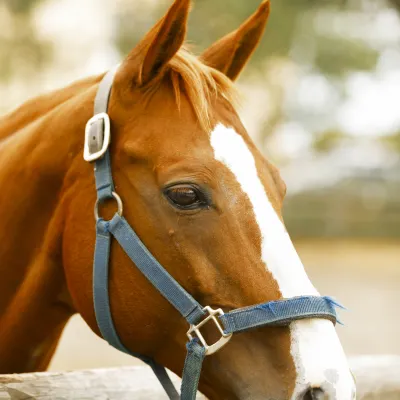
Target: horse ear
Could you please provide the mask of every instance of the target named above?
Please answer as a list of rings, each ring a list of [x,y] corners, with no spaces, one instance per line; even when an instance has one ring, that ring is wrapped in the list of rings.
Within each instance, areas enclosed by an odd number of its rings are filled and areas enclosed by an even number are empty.
[[[205,64],[222,72],[232,80],[236,79],[248,61],[250,57],[256,48],[262,36],[269,16],[270,8],[270,4],[269,0],[264,0],[256,12],[237,29],[224,37],[212,45],[201,55],[201,59]]]
[[[162,69],[178,51],[183,44],[186,34],[187,21],[190,7],[190,0],[175,0],[165,16],[156,24],[130,53],[121,66],[120,70],[123,76],[128,77],[138,86],[142,86],[154,79],[162,70]]]

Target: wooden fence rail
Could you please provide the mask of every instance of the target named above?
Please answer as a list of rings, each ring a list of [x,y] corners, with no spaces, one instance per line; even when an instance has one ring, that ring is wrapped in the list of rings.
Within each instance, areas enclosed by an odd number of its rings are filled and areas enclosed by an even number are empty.
[[[42,373],[7,375],[0,375],[0,400],[93,400],[161,400],[167,398],[148,367],[127,367],[126,368],[108,369],[54,373]],[[357,382],[358,400],[400,400],[400,356],[364,356],[350,359],[350,363]],[[174,382],[179,386],[179,379],[174,376]]]

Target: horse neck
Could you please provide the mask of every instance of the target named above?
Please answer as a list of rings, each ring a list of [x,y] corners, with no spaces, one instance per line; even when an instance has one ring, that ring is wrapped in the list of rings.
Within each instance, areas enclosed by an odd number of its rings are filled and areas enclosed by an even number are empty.
[[[95,83],[100,79],[97,77],[76,83],[62,90],[30,100],[18,109],[0,120],[0,142],[1,166],[0,181],[18,178],[20,186],[24,188],[24,192],[33,190],[44,189],[48,194],[56,180],[60,185],[73,159],[83,148],[84,125],[91,115],[90,109],[95,93]]]
[[[73,83],[66,87],[59,89],[53,91],[28,100],[19,107],[0,118],[0,140],[14,134],[25,127],[31,124],[36,120],[44,116],[84,91],[89,89],[101,79],[97,76],[83,79]]]
[[[0,120],[4,139],[0,139],[0,186],[5,189],[0,197],[0,216],[2,220],[2,228],[0,232],[0,275],[9,277],[11,270],[13,275],[8,285],[4,284],[4,290],[0,298],[0,313],[6,307],[22,278],[30,268],[35,256],[43,246],[43,238],[47,234],[51,220],[55,218],[65,177],[73,161],[82,153],[85,122],[90,118],[96,88],[91,79],[92,84],[76,85],[74,96],[69,88],[66,95],[58,97],[58,104],[54,104],[55,100],[44,96],[21,107],[19,113],[12,113],[4,119],[4,126],[19,127],[4,134],[3,120]],[[36,110],[43,110],[43,115],[39,116]],[[29,122],[22,125],[24,119]],[[10,117],[15,115],[15,121]]]
[[[69,89],[63,96],[61,91],[57,99],[46,96],[27,103],[15,112],[1,120],[0,151],[0,187],[5,189],[0,197],[0,216],[2,223],[0,234],[0,303],[0,354],[0,372],[22,372],[43,369],[47,366],[63,326],[73,312],[67,292],[61,257],[63,219],[62,194],[67,175],[73,164],[82,154],[85,123],[91,116],[96,87],[87,83],[81,86],[77,85],[73,95]]]

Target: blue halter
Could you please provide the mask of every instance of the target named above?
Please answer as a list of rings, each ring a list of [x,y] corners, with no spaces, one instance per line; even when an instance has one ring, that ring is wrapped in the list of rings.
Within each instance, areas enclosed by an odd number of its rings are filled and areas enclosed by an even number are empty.
[[[178,283],[152,255],[122,215],[122,201],[115,191],[112,178],[109,149],[110,135],[110,122],[107,112],[109,99],[116,70],[116,68],[106,74],[99,86],[94,105],[94,117],[86,124],[84,156],[86,161],[95,162],[95,173],[97,200],[95,208],[96,224],[96,239],[93,274],[94,307],[98,326],[103,337],[110,345],[123,352],[138,358],[151,366],[170,399],[195,400],[203,361],[206,356],[215,353],[228,343],[233,333],[242,332],[258,327],[269,326],[286,326],[295,320],[310,318],[320,318],[329,319],[335,324],[337,320],[335,307],[342,307],[330,297],[304,296],[270,302],[235,310],[225,314],[221,309],[215,310],[210,307],[203,307]],[[111,237],[114,237],[140,271],[176,309],[187,321],[190,326],[188,333],[187,353],[182,378],[181,393],[180,396],[171,381],[164,367],[159,365],[149,358],[132,352],[123,345],[116,331],[111,314],[108,281]],[[103,220],[98,214],[98,205],[108,199],[115,199],[118,205],[118,211],[110,221]],[[214,323],[222,336],[215,344],[208,345],[201,333],[201,327],[208,322]]]

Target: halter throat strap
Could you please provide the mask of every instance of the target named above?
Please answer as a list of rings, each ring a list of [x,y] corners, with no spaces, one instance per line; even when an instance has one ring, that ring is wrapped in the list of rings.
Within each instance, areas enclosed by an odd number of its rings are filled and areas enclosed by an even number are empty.
[[[252,306],[225,313],[221,309],[215,310],[210,307],[202,307],[168,272],[153,256],[123,216],[122,200],[115,191],[112,175],[109,145],[111,138],[111,125],[107,110],[117,67],[108,72],[100,82],[94,103],[94,117],[88,121],[85,133],[84,159],[89,162],[94,162],[94,167],[97,195],[97,201],[95,206],[96,228],[96,239],[93,272],[93,297],[96,320],[103,338],[112,346],[121,351],[138,358],[150,365],[171,400],[195,400],[203,361],[206,356],[216,352],[228,343],[233,333],[241,332],[265,326],[278,326],[287,325],[296,320],[308,318],[324,318],[336,323],[337,319],[335,307],[343,307],[329,297],[305,296],[280,300]],[[113,321],[110,305],[109,290],[109,266],[111,241],[114,237],[135,265],[171,305],[186,319],[190,327],[188,334],[187,353],[182,378],[181,395],[174,387],[165,369],[149,357],[130,351],[121,341]],[[119,210],[109,222],[98,216],[98,205],[108,199],[115,199]],[[221,333],[221,337],[216,343],[208,345],[201,333],[201,327],[207,323],[214,323]]]

